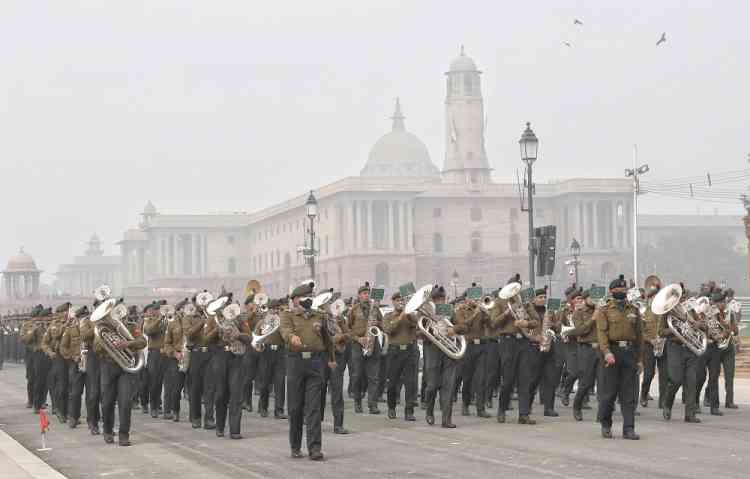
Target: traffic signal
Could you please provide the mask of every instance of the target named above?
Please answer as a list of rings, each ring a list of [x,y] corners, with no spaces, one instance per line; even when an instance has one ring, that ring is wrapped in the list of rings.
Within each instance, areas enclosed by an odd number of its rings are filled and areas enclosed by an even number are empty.
[[[548,276],[554,273],[556,249],[556,226],[551,225],[535,228],[536,244],[539,246],[536,250],[536,260],[537,276]]]

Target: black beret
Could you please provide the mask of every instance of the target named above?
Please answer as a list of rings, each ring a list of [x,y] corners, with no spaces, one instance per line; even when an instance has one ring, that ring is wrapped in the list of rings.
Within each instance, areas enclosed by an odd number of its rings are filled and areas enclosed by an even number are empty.
[[[715,289],[712,293],[710,298],[712,302],[717,303],[724,301],[726,297],[725,293],[721,290],[719,289]]]
[[[445,289],[441,286],[437,286],[437,285],[432,289],[431,296],[434,299],[438,299],[445,298],[446,294]]]
[[[137,316],[138,314],[136,305],[132,305],[128,307],[128,315],[131,316]]]
[[[188,304],[189,300],[188,298],[185,298],[179,302],[175,305],[175,310],[177,311],[181,310],[184,306]]]
[[[394,301],[401,299],[402,297],[401,293],[398,291],[397,291],[393,293],[391,297],[391,300]]]
[[[97,299],[95,299],[92,305],[93,307],[94,308],[98,307],[102,302]]]
[[[578,288],[576,283],[573,283],[572,285],[565,289],[564,293],[566,297],[570,297],[570,296],[578,291]]]
[[[370,286],[369,282],[365,282],[365,284],[359,287],[358,292],[358,293],[369,292],[370,290]]]
[[[52,314],[52,308],[50,307],[40,311],[38,315],[40,317],[44,317],[51,316]]]
[[[84,305],[76,310],[75,313],[75,317],[77,318],[81,318],[89,314],[88,306]]]
[[[281,298],[279,299],[275,299],[269,300],[268,305],[267,305],[269,309],[279,308],[283,306],[287,301],[287,299],[285,298]]]
[[[149,310],[154,309],[158,309],[160,305],[160,303],[155,301],[153,302],[148,304],[143,308],[142,313],[144,314],[148,312]]]
[[[313,288],[312,284],[305,284],[298,286],[292,291],[291,296],[292,299],[299,297],[310,296],[313,292]]]
[[[612,281],[609,286],[609,289],[623,288],[627,288],[627,283],[625,279],[625,276],[621,274],[618,278]]]
[[[521,283],[521,277],[519,273],[517,273],[509,279],[506,284],[517,283]]]
[[[71,302],[67,302],[60,305],[55,309],[55,313],[67,313],[71,306]]]
[[[535,290],[535,296],[545,295],[547,294],[546,289],[547,288],[540,288]]]

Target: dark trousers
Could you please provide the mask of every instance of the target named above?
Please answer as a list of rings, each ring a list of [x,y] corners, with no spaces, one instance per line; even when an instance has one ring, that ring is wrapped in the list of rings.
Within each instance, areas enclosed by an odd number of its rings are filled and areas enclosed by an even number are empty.
[[[353,368],[352,379],[355,383],[353,386],[354,400],[361,401],[363,396],[365,380],[367,385],[367,400],[370,407],[377,407],[380,364],[381,356],[379,351],[376,347],[370,356],[364,356],[362,348],[359,343],[355,342],[352,345],[352,358]]]
[[[82,397],[86,380],[86,374],[80,371],[76,362],[72,361],[67,361],[68,383],[68,415],[73,419],[77,421],[80,419],[82,406]]]
[[[163,358],[164,364],[164,409],[165,413],[170,412],[179,415],[181,407],[181,394],[185,378],[185,374],[179,370],[179,365],[177,359],[172,357],[168,358]]]
[[[725,405],[730,405],[734,404],[734,382],[736,358],[736,347],[733,342],[729,347],[721,352],[720,361],[724,371],[725,391]],[[716,395],[718,401],[718,387]]]
[[[147,367],[143,367],[137,372],[135,382],[137,386],[137,396],[140,401],[141,407],[145,409],[149,407],[149,397],[150,387],[149,372]],[[150,359],[151,354],[149,352],[148,358]]]
[[[160,350],[155,348],[149,348],[147,368],[148,370],[149,396],[149,401],[152,414],[162,407],[162,392],[164,380],[165,366],[164,358],[161,354]]]
[[[573,409],[580,412],[583,406],[583,402],[593,389],[598,373],[600,365],[600,352],[590,344],[586,343],[578,343],[577,348],[576,361],[578,366],[578,370],[572,373],[578,378],[578,389],[574,398]]]
[[[376,397],[378,401],[386,391],[388,376],[387,372],[388,370],[388,355],[379,353],[380,354],[379,363],[378,378],[378,382],[376,390]]]
[[[270,390],[273,386],[275,403],[274,406],[274,415],[279,415],[284,413],[285,400],[286,394],[286,351],[284,347],[280,346],[275,350],[271,349],[271,345],[267,347],[259,354],[260,358],[259,362],[260,392],[259,410],[268,410]],[[338,367],[343,371],[346,366],[343,361]]]
[[[229,434],[240,434],[244,380],[243,361],[243,356],[238,356],[228,351],[220,351],[215,353],[211,361],[211,376],[215,386],[215,394],[214,399],[216,410],[216,425],[217,431],[224,431],[228,414],[229,420]]]
[[[664,407],[664,402],[668,393],[669,381],[667,355],[666,345],[661,357],[657,357],[656,360],[658,372],[659,388],[659,395],[658,406],[660,409]]]
[[[46,354],[41,351],[36,351],[33,358],[34,364],[34,409],[40,409],[45,403],[47,398],[50,366],[50,361]]]
[[[641,390],[640,395],[643,401],[647,401],[653,378],[655,377],[657,365],[657,359],[654,355],[654,350],[653,345],[649,342],[645,342],[643,356],[643,376],[641,384]],[[660,391],[661,396],[662,391]]]
[[[301,449],[303,423],[306,425],[307,448],[309,452],[321,450],[322,444],[321,417],[321,401],[323,374],[326,360],[324,353],[313,353],[312,357],[306,360],[301,353],[287,353],[287,368],[289,423],[289,439],[291,450],[297,450]]]
[[[565,364],[565,375],[563,385],[563,393],[566,397],[570,395],[576,381],[579,381],[579,389],[580,387],[580,373],[582,369],[578,363],[578,352],[579,350],[577,341],[569,340],[568,342],[564,342],[559,345],[562,350]]]
[[[509,409],[513,389],[518,380],[519,370],[519,346],[523,340],[525,345],[529,341],[516,338],[515,336],[504,335],[499,337],[499,356],[500,360],[499,369],[501,377],[501,382],[497,413],[498,416],[505,416],[505,411]],[[527,403],[530,399],[526,397],[523,398]],[[521,399],[521,392],[519,389],[519,402]]]
[[[26,347],[25,350],[25,358],[24,358],[27,386],[27,404],[34,406],[35,402],[35,354],[30,348]]]
[[[246,405],[251,406],[253,398],[253,389],[254,383],[259,376],[259,369],[262,353],[257,352],[255,349],[248,347],[243,359],[243,400]]]
[[[699,359],[699,363],[704,362],[707,366],[701,369],[704,371],[708,368],[708,381],[705,390],[705,398],[710,405],[711,409],[719,409],[718,384],[721,367],[721,352],[715,344],[710,344],[703,356]],[[696,399],[698,407],[700,407],[700,388],[697,386]],[[696,381],[700,381],[700,376]],[[705,371],[704,373],[704,380],[705,378]]]
[[[487,382],[486,373],[486,351],[485,344],[471,342],[467,346],[466,352],[461,360],[461,375],[463,379],[462,398],[463,406],[468,408],[473,394],[475,398],[475,404],[478,412],[485,411],[486,399],[485,395]]]
[[[423,374],[426,374],[427,380],[425,392],[425,400],[428,415],[434,415],[434,408],[437,392],[440,391],[440,408],[444,419],[452,416],[453,394],[458,366],[458,362],[448,357],[438,348],[429,342],[425,342],[423,346],[423,350],[425,361],[425,369]]]
[[[119,416],[119,434],[129,434],[131,422],[132,394],[132,389],[133,383],[131,375],[122,370],[119,366],[108,360],[102,360],[100,363],[100,369],[102,400],[103,432],[106,434],[113,434],[115,403],[117,403]]]
[[[205,384],[206,378],[210,375],[209,364],[213,353],[208,351],[192,350],[191,354],[188,374],[190,378],[189,398],[190,410],[190,420],[194,422],[200,422],[202,417],[202,411],[204,390],[208,389],[208,385]],[[206,396],[205,413],[205,420],[213,420],[213,402],[209,402]],[[211,399],[214,399],[212,394]]]
[[[535,395],[535,391],[539,391],[542,402],[545,411],[553,411],[555,407],[555,393],[561,377],[563,366],[563,355],[562,348],[559,348],[559,343],[554,342],[551,346],[550,351],[539,353],[539,364],[537,368],[536,375],[532,382],[531,388],[532,402]]]
[[[630,347],[620,347],[616,345],[610,345],[610,351],[615,357],[615,364],[601,368],[601,385],[599,411],[599,417],[603,428],[612,428],[612,416],[618,395],[621,402],[621,410],[623,417],[623,431],[633,431],[635,427],[635,411],[637,380],[637,361],[635,350]]]
[[[539,345],[524,338],[519,341],[518,370],[517,379],[519,412],[519,416],[528,416],[531,412],[534,393],[535,381],[539,374],[541,367],[543,353],[539,350]]]
[[[68,392],[68,375],[67,362],[63,357],[58,354],[55,358],[51,360],[51,369],[50,374],[53,403],[58,415],[63,418],[67,418]]]
[[[500,383],[500,346],[498,343],[497,338],[492,338],[489,343],[485,345],[486,354],[485,352],[486,384],[486,399],[488,403],[491,400],[493,392],[497,389]]]
[[[101,373],[100,362],[93,349],[94,348],[90,348],[86,354],[85,395],[87,422],[90,427],[98,426],[101,419],[101,413],[100,409],[101,399]]]
[[[332,370],[325,363],[323,371],[323,377],[321,389],[321,423],[325,414],[325,403],[328,390],[328,386],[330,383],[331,405],[334,421],[334,427],[343,427],[344,415],[343,383],[344,373],[346,366],[345,358],[343,353],[336,352],[336,368]]]
[[[668,340],[665,347],[667,350],[667,365],[669,380],[669,384],[666,398],[663,406],[671,410],[677,392],[681,387],[684,389],[686,401],[685,410],[685,416],[689,417],[694,415],[697,409],[696,398],[696,376],[697,356],[686,347],[672,340]]]
[[[416,343],[411,343],[403,348],[398,345],[390,345],[388,355],[388,369],[387,374],[388,380],[387,403],[389,409],[395,409],[398,398],[400,394],[400,386],[402,382],[405,388],[405,414],[413,414],[416,403],[417,390],[416,377],[415,372],[418,366],[419,352]]]

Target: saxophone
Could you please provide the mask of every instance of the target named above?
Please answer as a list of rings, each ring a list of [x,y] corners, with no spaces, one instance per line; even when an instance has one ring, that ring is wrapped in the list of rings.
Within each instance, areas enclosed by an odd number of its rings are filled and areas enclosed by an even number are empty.
[[[370,302],[370,308],[368,318],[367,333],[365,337],[366,341],[363,351],[364,356],[370,356],[374,353],[376,341],[377,341],[382,352],[384,348],[387,352],[387,337],[383,331],[377,326],[377,318],[376,311],[379,311],[379,301],[375,300]]]

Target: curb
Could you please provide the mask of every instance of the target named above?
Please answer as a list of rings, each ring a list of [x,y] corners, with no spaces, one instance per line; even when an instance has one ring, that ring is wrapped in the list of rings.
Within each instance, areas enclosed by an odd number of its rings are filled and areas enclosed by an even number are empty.
[[[29,451],[5,432],[0,429],[0,451],[4,454],[19,467],[35,479],[68,479],[64,475],[54,469],[38,457]]]

